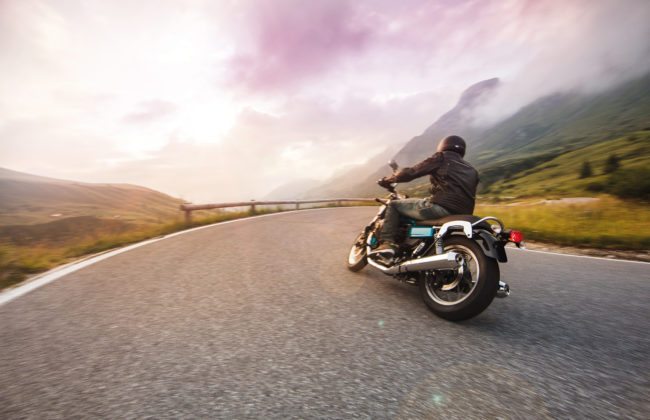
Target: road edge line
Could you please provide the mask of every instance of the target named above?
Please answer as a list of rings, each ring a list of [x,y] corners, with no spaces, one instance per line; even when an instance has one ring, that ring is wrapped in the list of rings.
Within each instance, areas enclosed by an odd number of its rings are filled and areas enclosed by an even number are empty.
[[[642,261],[630,260],[615,258],[598,257],[585,255],[568,254],[546,251],[528,249],[512,248],[509,247],[508,250],[514,250],[526,252],[531,252],[547,254],[551,255],[571,257],[580,258],[584,258],[600,260],[621,262],[643,264],[650,264],[650,262]]]
[[[313,209],[292,210],[262,215],[246,217],[232,220],[224,221],[180,231],[159,237],[146,240],[109,251],[103,252],[98,255],[84,258],[79,261],[60,266],[38,275],[25,283],[1,292],[0,293],[0,307],[28,293],[52,282],[62,277],[109,258],[122,253],[166,239],[177,236],[212,227],[238,222],[254,219],[291,213],[320,210],[333,209],[331,208],[317,208]]]

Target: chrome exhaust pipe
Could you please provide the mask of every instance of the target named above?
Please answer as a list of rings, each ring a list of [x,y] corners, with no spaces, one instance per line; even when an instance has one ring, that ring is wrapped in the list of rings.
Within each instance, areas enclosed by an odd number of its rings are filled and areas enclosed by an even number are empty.
[[[448,270],[455,269],[464,263],[462,255],[455,252],[451,251],[446,253],[407,261],[398,265],[388,267],[376,262],[370,256],[367,260],[369,264],[385,273],[390,275],[411,272],[431,270]]]
[[[504,298],[509,296],[510,294],[510,289],[508,284],[504,282],[500,281],[499,282],[499,287],[497,291],[496,297],[500,298]]]

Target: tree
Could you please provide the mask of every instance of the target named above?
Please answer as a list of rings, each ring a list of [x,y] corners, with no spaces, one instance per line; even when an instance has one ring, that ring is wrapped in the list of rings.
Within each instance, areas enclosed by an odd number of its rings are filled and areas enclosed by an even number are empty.
[[[604,173],[608,174],[616,171],[619,167],[620,166],[619,159],[615,154],[611,154],[607,160],[606,160],[604,168]]]
[[[593,173],[590,163],[588,161],[584,161],[580,173],[580,179],[590,177],[594,174]]]
[[[623,198],[646,200],[650,200],[650,166],[643,166],[645,167],[625,168],[619,170],[609,176],[609,185],[606,189],[613,194]]]

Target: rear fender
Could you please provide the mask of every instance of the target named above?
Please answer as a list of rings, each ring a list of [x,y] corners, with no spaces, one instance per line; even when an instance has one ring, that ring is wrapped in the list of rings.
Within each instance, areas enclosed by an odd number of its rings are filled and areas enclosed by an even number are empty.
[[[483,230],[477,230],[474,237],[476,242],[479,244],[485,255],[498,261],[503,263],[507,262],[507,258],[504,246],[504,243],[500,241],[489,233]]]

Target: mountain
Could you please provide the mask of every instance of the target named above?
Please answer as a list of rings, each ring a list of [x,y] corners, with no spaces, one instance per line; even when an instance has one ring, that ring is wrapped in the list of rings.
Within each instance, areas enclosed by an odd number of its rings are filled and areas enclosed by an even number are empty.
[[[474,84],[464,91],[455,107],[443,115],[437,120],[420,135],[413,138],[395,155],[394,159],[402,166],[410,166],[420,161],[435,152],[439,140],[449,135],[458,134],[472,144],[475,136],[482,132],[482,127],[478,126],[474,116],[476,109],[487,102],[491,98],[498,88],[500,83],[498,78],[493,78]]]
[[[468,141],[468,151],[466,159],[479,169],[481,180],[481,191],[487,191],[491,185],[505,178],[515,178],[521,173],[530,173],[535,168],[564,154],[627,136],[635,137],[635,133],[650,129],[650,72],[644,76],[597,93],[563,92],[539,98],[507,118],[490,126],[480,126],[472,116],[476,108],[487,103],[500,84],[498,79],[489,79],[472,86],[465,91],[455,107],[441,117],[422,134],[413,138],[393,157],[401,166],[409,166],[423,159],[432,153],[441,137],[451,134],[459,134]],[[346,191],[349,196],[363,196],[380,194],[384,191],[375,185],[375,181],[389,173],[384,160],[373,169],[366,167],[366,175],[357,172],[354,178],[362,181],[352,183]],[[413,195],[427,195],[428,179],[421,178],[401,187],[408,190]]]
[[[500,83],[498,78],[492,78],[472,85],[462,93],[458,102],[452,109],[439,118],[420,135],[413,138],[404,145],[397,153],[387,150],[375,156],[366,163],[339,174],[308,193],[309,197],[360,197],[382,194],[386,191],[375,184],[377,180],[392,173],[386,162],[393,159],[401,166],[410,166],[434,153],[440,139],[448,135],[455,134],[460,135],[470,142],[484,129],[477,124],[473,114],[477,108],[486,104],[496,92]]]
[[[124,184],[98,184],[69,181],[38,176],[0,168],[0,226],[13,225],[30,225],[56,221],[71,217],[91,216],[96,218],[119,220],[124,222],[147,223],[157,223],[178,217],[180,213],[179,206],[183,201],[156,191],[139,186]]]
[[[368,184],[365,180],[369,173],[379,167],[385,167],[385,175],[390,173],[387,163],[395,153],[395,149],[388,148],[375,155],[363,164],[351,165],[341,169],[327,180],[316,187],[304,193],[300,198],[310,199],[329,198],[362,197],[375,194],[374,188],[377,188],[375,182]]]
[[[298,197],[302,196],[305,192],[314,188],[320,184],[319,181],[311,179],[298,179],[279,186],[273,190],[264,197],[264,200],[274,201],[290,200],[294,200]]]
[[[628,82],[596,94],[563,93],[551,95],[537,100],[503,121],[486,130],[483,141],[468,151],[468,160],[478,167],[481,174],[482,188],[486,189],[492,184],[500,179],[513,177],[536,166],[554,159],[564,154],[616,139],[636,132],[650,129],[650,73],[645,76]]]
[[[608,140],[567,152],[547,160],[535,162],[533,158],[529,158],[530,166],[516,172],[511,170],[497,178],[485,189],[484,193],[496,196],[536,197],[543,196],[581,196],[604,192],[625,198],[646,199],[650,198],[650,129],[633,132],[621,137]],[[588,164],[590,169],[587,173],[583,173],[584,164]]]
[[[487,167],[499,162],[539,155],[555,155],[613,139],[650,127],[650,73],[644,76],[596,94],[588,94],[573,92],[555,94],[538,99],[508,118],[485,131],[476,146],[468,150],[468,159],[479,167]]]

